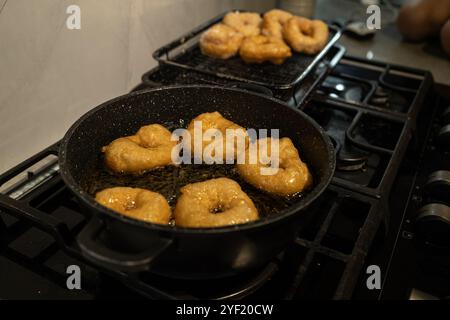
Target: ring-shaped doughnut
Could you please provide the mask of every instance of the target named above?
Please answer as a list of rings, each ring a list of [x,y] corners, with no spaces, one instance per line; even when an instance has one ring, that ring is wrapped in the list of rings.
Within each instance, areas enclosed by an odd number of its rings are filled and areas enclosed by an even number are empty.
[[[217,227],[247,223],[258,219],[258,212],[252,201],[242,189],[237,182],[227,178],[219,178],[186,185],[181,190],[181,195],[178,199],[174,210],[175,224],[181,227]]]
[[[276,37],[282,39],[283,39],[283,27],[285,24],[292,16],[289,12],[278,9],[274,9],[265,13],[263,18],[262,29],[262,34],[268,36]]]
[[[263,174],[261,168],[269,168],[271,164],[263,164],[260,155],[264,154],[271,158],[273,150],[272,151],[273,138],[263,138],[256,141],[256,149],[258,153],[256,163],[251,163],[248,154],[253,148],[248,148],[246,156],[246,160],[244,164],[237,164],[237,171],[242,178],[247,182],[257,188],[272,194],[285,197],[293,195],[302,191],[311,186],[313,181],[312,176],[308,169],[307,165],[301,161],[298,151],[289,138],[282,138],[278,140],[279,146],[278,158],[279,156],[278,170],[273,174]]]
[[[274,64],[279,64],[283,63],[286,59],[292,55],[291,50],[281,38],[271,37],[260,35],[257,36],[254,36],[245,38],[242,44],[239,52],[241,57],[245,62],[250,63],[261,63],[266,61],[270,61]]]
[[[259,35],[261,30],[260,29],[262,19],[259,13],[244,12],[240,12],[236,11],[237,12],[231,12],[225,15],[225,16],[221,22],[230,27],[231,27],[245,36],[250,36]]]
[[[243,35],[234,29],[224,24],[219,23],[213,26],[203,33],[200,39],[200,47],[203,54],[217,58],[222,59],[227,59],[237,54],[243,39]]]
[[[125,187],[113,187],[97,192],[95,198],[98,203],[115,211],[126,216],[131,217],[135,219],[158,224],[168,224],[171,217],[171,210],[167,201],[161,194],[144,189]]]
[[[158,124],[153,124],[141,127],[135,135],[119,138],[115,140],[108,145],[102,148],[105,158],[105,162],[108,168],[115,172],[122,173],[139,173],[159,167],[161,167],[172,163],[171,155],[172,149],[177,143],[177,141],[171,141],[171,132],[164,127]]]
[[[202,152],[204,152],[208,147],[212,149],[211,156],[216,157],[215,151],[216,149],[213,144],[220,142],[223,148],[216,148],[222,152],[221,160],[227,160],[227,150],[230,154],[230,159],[236,159],[239,152],[244,152],[246,147],[248,144],[248,137],[246,131],[246,129],[222,116],[219,112],[215,111],[216,112],[208,112],[199,115],[190,122],[187,129],[191,136],[191,149],[192,155],[194,157],[195,149],[201,146],[196,144],[195,129],[195,124],[201,124],[202,131],[201,132],[201,140],[196,140],[201,142]],[[210,140],[204,135],[206,131],[212,129],[218,130],[222,136],[222,140],[217,142],[215,138]],[[227,139],[227,129],[235,130],[236,135]]]
[[[329,35],[329,29],[327,24],[320,20],[311,20],[300,17],[291,17],[284,26],[283,31],[284,38],[294,51],[309,54],[315,54],[322,50],[328,41]]]

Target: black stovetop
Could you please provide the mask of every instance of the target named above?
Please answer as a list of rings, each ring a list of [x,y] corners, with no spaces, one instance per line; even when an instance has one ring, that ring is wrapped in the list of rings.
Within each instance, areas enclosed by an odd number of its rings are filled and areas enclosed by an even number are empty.
[[[440,274],[432,272],[433,279],[428,282],[424,271],[434,270],[427,255],[433,252],[431,261],[438,260],[442,269],[447,262],[445,241],[433,244],[434,238],[427,235],[428,221],[418,237],[413,228],[418,209],[431,202],[449,205],[446,198],[433,199],[432,190],[425,196],[422,191],[429,174],[436,170],[450,170],[450,157],[445,129],[445,107],[450,104],[433,86],[430,74],[423,71],[347,57],[334,67],[332,50],[331,55],[297,90],[274,90],[271,94],[312,116],[327,132],[335,144],[338,162],[336,173],[329,188],[310,209],[315,213],[294,242],[266,267],[230,279],[191,282],[164,278],[149,273],[128,274],[101,269],[81,257],[75,238],[90,217],[80,206],[59,177],[57,161],[57,143],[0,177],[0,184],[4,184],[0,200],[0,298],[68,298],[83,299],[124,297],[131,298],[212,298],[216,299],[245,298],[301,299],[306,298],[338,299],[357,298],[408,298],[412,287],[442,297],[450,294],[450,273],[444,271]],[[142,83],[136,90],[168,84],[203,83],[227,84],[218,79],[208,79],[192,71],[176,71],[168,66],[160,66],[145,74]],[[382,276],[382,290],[369,290],[366,285],[368,265],[379,265]],[[67,290],[68,265],[78,265],[82,272],[82,290]],[[445,228],[446,224],[438,221],[431,228]],[[336,48],[334,56],[343,52]]]

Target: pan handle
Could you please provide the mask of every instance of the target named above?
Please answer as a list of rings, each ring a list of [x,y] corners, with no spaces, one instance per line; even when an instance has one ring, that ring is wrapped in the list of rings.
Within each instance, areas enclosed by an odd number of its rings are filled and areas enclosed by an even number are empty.
[[[117,251],[108,247],[104,244],[97,240],[99,236],[106,227],[105,221],[97,216],[93,216],[77,237],[77,240],[83,254],[86,258],[106,268],[129,272],[136,272],[148,270],[152,262],[172,244],[174,240],[167,238],[159,238],[155,241],[154,241],[148,245],[151,245],[141,252],[133,253],[126,253]]]

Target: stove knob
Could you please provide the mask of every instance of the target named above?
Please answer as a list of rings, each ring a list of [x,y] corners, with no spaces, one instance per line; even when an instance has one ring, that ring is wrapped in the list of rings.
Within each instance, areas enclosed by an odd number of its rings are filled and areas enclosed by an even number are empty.
[[[447,124],[441,128],[437,136],[437,141],[439,144],[440,145],[447,149],[450,149],[450,124]]]
[[[442,114],[440,118],[441,118],[443,124],[450,124],[450,106],[445,109],[445,110]]]
[[[432,203],[426,205],[419,209],[414,226],[416,235],[420,240],[438,247],[450,248],[450,209],[447,205],[436,203]]]
[[[450,206],[450,171],[440,170],[441,171],[436,171],[429,175],[427,180],[423,188],[424,192],[424,196],[431,198],[434,200],[444,203]]]

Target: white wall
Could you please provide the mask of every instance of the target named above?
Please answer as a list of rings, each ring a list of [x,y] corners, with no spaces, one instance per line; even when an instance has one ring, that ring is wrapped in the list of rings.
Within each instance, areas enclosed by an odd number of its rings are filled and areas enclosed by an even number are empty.
[[[70,125],[82,114],[99,103],[127,92],[140,81],[141,75],[156,64],[150,56],[155,49],[222,11],[235,8],[264,11],[274,6],[276,0],[75,0],[0,0],[0,8],[6,2],[0,17],[0,173],[61,138]],[[81,7],[81,30],[68,30],[65,25],[67,16],[66,9],[71,3]]]

